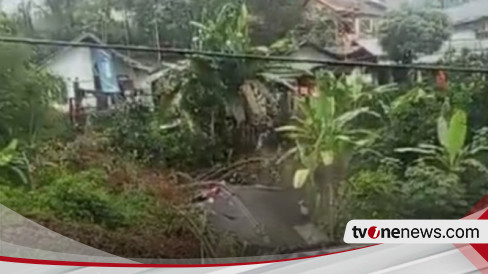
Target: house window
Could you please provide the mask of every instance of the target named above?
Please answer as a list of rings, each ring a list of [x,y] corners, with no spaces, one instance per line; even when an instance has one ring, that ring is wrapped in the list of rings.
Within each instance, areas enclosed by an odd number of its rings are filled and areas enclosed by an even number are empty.
[[[488,20],[483,20],[478,26],[477,33],[477,38],[480,39],[484,39],[488,37]]]
[[[488,20],[485,20],[482,24],[482,30],[486,32],[487,30],[488,32]]]
[[[363,34],[372,34],[374,31],[374,20],[370,18],[364,18],[360,20],[360,33]]]

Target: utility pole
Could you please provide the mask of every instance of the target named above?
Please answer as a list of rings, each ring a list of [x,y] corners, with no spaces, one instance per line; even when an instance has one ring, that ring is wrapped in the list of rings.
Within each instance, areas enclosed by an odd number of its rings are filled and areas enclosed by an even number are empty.
[[[155,33],[156,45],[158,49],[161,49],[160,40],[159,27],[159,25],[156,19],[155,21]],[[158,61],[161,61],[162,57],[161,51],[158,51]]]
[[[156,45],[158,49],[161,49],[160,39],[159,22],[158,20],[160,16],[162,16],[160,8],[161,8],[160,5],[157,0],[154,1],[155,7],[155,12],[153,20],[154,20],[155,28],[155,33]],[[158,62],[162,60],[162,56],[161,51],[158,51]]]

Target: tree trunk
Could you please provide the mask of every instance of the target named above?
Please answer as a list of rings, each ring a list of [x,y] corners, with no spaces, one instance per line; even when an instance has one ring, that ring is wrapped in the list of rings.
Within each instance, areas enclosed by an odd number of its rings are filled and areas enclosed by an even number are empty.
[[[316,208],[314,208],[314,219],[322,219],[327,221],[329,240],[334,240],[336,235],[337,217],[338,201],[336,200],[340,184],[347,178],[347,170],[350,156],[343,156],[336,159],[334,163],[328,167],[323,166],[318,169],[315,178],[316,183],[320,197]]]

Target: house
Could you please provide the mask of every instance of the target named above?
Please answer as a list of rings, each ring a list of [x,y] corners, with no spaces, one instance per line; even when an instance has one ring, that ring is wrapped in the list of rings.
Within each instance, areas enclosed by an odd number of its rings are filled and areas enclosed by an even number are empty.
[[[482,0],[477,0],[468,3],[444,10],[449,17],[454,26],[455,32],[462,32],[471,31],[475,33],[477,38],[482,39],[488,37],[488,1]]]
[[[434,54],[420,58],[417,62],[424,63],[434,63],[439,61],[448,53],[459,54],[464,50],[468,50],[476,52],[484,51],[488,50],[488,1],[484,0],[474,0],[469,2],[450,8],[444,10],[453,25],[453,33],[450,39],[444,43],[440,51]]]
[[[382,18],[388,10],[384,0],[306,0],[305,3],[306,12],[310,14],[317,12],[328,12],[335,17],[338,24],[342,26],[341,31],[346,37],[350,41],[361,38],[374,36],[380,23]]]
[[[69,108],[69,102],[75,98],[75,82],[77,82],[80,89],[102,93],[117,95],[123,92],[130,92],[139,91],[139,94],[143,94],[150,95],[151,88],[147,81],[153,68],[136,60],[118,51],[110,49],[101,49],[82,47],[64,47],[43,62],[43,68],[64,81],[66,90],[65,99],[57,106],[66,112]],[[93,34],[85,33],[76,38],[71,42],[78,43],[88,43],[102,46],[106,44]],[[88,94],[83,103],[83,107],[95,107],[101,103],[97,100],[95,96]]]
[[[437,52],[431,55],[423,56],[417,60],[418,63],[431,64],[436,63],[440,61],[445,57],[447,53],[451,53],[453,57],[454,56],[463,52],[463,50],[468,50],[474,52],[479,52],[484,51],[488,49],[488,39],[479,39],[476,35],[474,31],[458,31],[453,34],[449,40],[444,43],[441,49]]]
[[[415,62],[426,64],[431,64],[439,62],[447,53],[460,53],[465,49],[473,51],[480,51],[488,49],[488,1],[482,0],[459,0],[459,1],[444,2],[445,7],[450,5],[452,7],[441,9],[449,18],[453,26],[453,32],[449,40],[444,42],[440,50],[432,55],[422,56]],[[361,38],[354,41],[353,45],[362,47],[373,55],[377,57],[380,62],[388,63],[387,55],[383,50],[377,38]],[[398,2],[411,2],[409,1],[399,1],[391,0],[398,4]]]
[[[289,55],[289,57],[296,59],[323,61],[345,61],[349,60],[369,62],[377,62],[376,56],[374,56],[367,51],[364,47],[356,45],[345,47],[321,47],[308,42],[305,42],[300,45],[299,49]],[[309,63],[305,62],[303,63],[294,63],[290,64],[291,67],[300,70],[312,71],[316,69],[324,66],[324,64],[316,63]]]

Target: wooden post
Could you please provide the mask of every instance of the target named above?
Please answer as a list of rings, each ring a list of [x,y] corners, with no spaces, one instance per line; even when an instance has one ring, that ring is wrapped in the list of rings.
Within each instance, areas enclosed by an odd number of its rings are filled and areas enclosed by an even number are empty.
[[[73,98],[69,98],[68,100],[69,116],[69,117],[71,124],[74,124],[75,123],[74,116],[74,102]]]
[[[74,103],[74,120],[73,118],[76,127],[80,126],[82,124],[83,118],[83,110],[82,103],[84,96],[83,90],[81,90],[80,85],[78,79],[76,79],[74,83],[74,96],[75,94]]]
[[[108,107],[108,100],[109,98],[107,94],[102,91],[101,91],[98,90],[93,93],[96,98],[97,104],[97,110],[100,111],[106,110]]]

